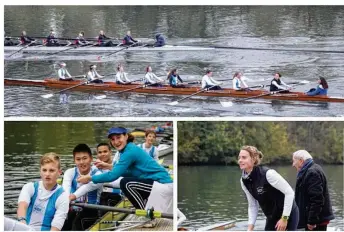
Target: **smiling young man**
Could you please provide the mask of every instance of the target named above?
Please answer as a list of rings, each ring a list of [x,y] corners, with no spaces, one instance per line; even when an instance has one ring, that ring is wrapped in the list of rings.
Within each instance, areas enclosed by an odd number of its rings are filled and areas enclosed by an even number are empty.
[[[89,175],[93,176],[101,173],[95,166],[91,166],[93,160],[91,150],[86,144],[79,144],[74,148],[73,153],[74,160],[76,167],[69,169],[65,172],[63,182],[63,187],[66,192],[70,194],[69,197],[70,201],[80,202],[92,204],[99,204],[101,192],[102,192],[102,184],[95,184],[91,182],[85,185],[77,182],[76,179],[82,175]],[[97,210],[83,209],[79,207],[72,207],[69,213],[66,221],[64,227],[63,225],[63,230],[86,230],[90,226],[97,220],[98,216]]]
[[[57,231],[61,230],[67,216],[69,205],[68,195],[61,186],[57,184],[57,180],[62,172],[60,165],[60,159],[58,155],[54,153],[47,153],[40,159],[40,171],[41,179],[40,181],[28,183],[23,186],[18,201],[17,220],[23,224],[18,227],[9,228],[9,230],[24,230],[25,226],[29,230],[46,230]],[[10,220],[5,220],[5,226],[13,226]]]

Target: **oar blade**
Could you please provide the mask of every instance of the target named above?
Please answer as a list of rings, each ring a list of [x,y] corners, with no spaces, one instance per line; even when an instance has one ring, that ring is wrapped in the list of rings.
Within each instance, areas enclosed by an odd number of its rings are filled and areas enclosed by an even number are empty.
[[[233,102],[231,101],[220,101],[220,105],[221,103],[222,107],[227,107],[225,108],[232,107],[233,106]]]
[[[41,97],[46,99],[50,98],[54,96],[54,94],[47,94],[45,95],[41,95]]]
[[[177,101],[173,101],[175,102],[166,103],[169,105],[174,106],[179,104],[179,102]]]
[[[98,100],[104,99],[108,96],[104,95],[100,95],[93,97]]]

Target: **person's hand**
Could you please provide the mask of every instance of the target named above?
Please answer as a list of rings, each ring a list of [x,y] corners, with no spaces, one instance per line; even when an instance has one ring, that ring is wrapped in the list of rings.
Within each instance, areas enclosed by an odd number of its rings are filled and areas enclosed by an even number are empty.
[[[77,180],[77,182],[85,184],[89,183],[91,180],[92,179],[90,175],[81,175]]]
[[[69,200],[72,201],[76,200],[76,196],[74,194],[70,194],[69,196]]]
[[[104,162],[98,159],[97,159],[94,164],[98,169],[103,169],[107,168],[107,163]]]
[[[275,227],[277,231],[285,231],[287,226],[288,221],[286,220],[280,219],[277,223]]]
[[[313,225],[307,224],[307,226],[309,230],[314,230],[312,229],[316,228],[316,225]]]

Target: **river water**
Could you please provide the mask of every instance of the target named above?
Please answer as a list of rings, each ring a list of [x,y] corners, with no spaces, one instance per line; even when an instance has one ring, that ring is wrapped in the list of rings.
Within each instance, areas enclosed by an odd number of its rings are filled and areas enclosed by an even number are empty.
[[[306,84],[296,86],[295,91],[305,91],[316,86],[317,77],[326,77],[330,87],[328,92],[330,96],[343,96],[344,88],[344,39],[342,35],[344,28],[344,6],[174,6],[14,6],[5,6],[5,30],[7,35],[17,36],[24,28],[31,36],[45,36],[52,27],[59,37],[74,37],[80,30],[85,31],[86,37],[95,37],[102,28],[108,35],[121,39],[129,28],[132,32],[133,37],[145,40],[152,39],[157,31],[167,36],[167,43],[174,45],[229,46],[264,48],[314,50],[327,50],[329,53],[303,51],[298,52],[279,50],[275,51],[263,50],[244,50],[222,49],[207,51],[187,51],[139,52],[127,50],[117,53],[101,63],[97,58],[100,54],[87,54],[51,56],[42,56],[35,54],[19,54],[5,60],[4,74],[6,78],[42,79],[56,76],[56,64],[61,61],[66,62],[71,75],[85,74],[89,65],[96,62],[100,74],[112,74],[118,63],[124,64],[126,72],[132,80],[143,78],[145,66],[150,65],[158,76],[165,76],[169,69],[177,67],[183,80],[200,80],[207,68],[214,70],[214,79],[226,79],[224,87],[230,87],[233,73],[237,71],[243,72],[248,85],[269,84],[275,72],[280,72],[285,83],[303,80]],[[218,99],[198,97],[186,100],[174,107],[164,104],[178,99],[182,96],[150,96],[131,93],[119,96],[108,94],[106,99],[96,100],[87,93],[71,92],[68,99],[64,96],[44,99],[39,96],[53,91],[48,89],[29,87],[15,87],[5,86],[5,116],[96,116],[100,115],[105,116],[329,116],[338,117],[343,115],[343,103],[331,103],[327,104],[273,101],[267,100],[254,100],[236,104],[229,108],[222,107]],[[113,80],[114,76],[106,76],[107,80]]]
[[[39,160],[42,155],[49,152],[54,152],[60,155],[61,159],[61,165],[63,171],[74,166],[72,151],[75,146],[80,143],[85,143],[93,149],[101,142],[107,142],[107,131],[110,127],[117,126],[123,126],[132,130],[136,128],[145,129],[154,126],[162,126],[166,122],[5,122],[4,141],[4,176],[6,181],[4,186],[5,196],[19,194],[22,186],[31,180],[29,177],[36,176],[35,179],[39,176]],[[4,205],[5,210],[12,209],[17,207],[17,197],[5,200]],[[173,154],[164,157],[164,163],[168,165],[173,165]],[[135,143],[140,143],[144,142],[144,137],[135,137]],[[7,188],[19,186],[17,190],[6,190]],[[157,142],[164,138],[157,136]],[[15,178],[25,178],[22,180],[15,181]],[[166,131],[171,133],[171,130]],[[12,179],[13,181],[7,181]]]
[[[241,188],[240,181],[241,173],[239,168],[235,166],[199,166],[195,167],[183,166],[178,166],[178,208],[184,213],[188,220],[182,226],[189,228],[197,228],[218,223],[232,220],[236,221],[236,226],[230,230],[247,230],[247,222],[248,218],[247,205],[247,201],[244,193]],[[335,218],[328,226],[333,227],[344,231],[343,214],[343,166],[339,165],[324,165],[323,168],[326,173],[333,210]],[[291,166],[268,166],[274,169],[284,177],[294,189],[296,181],[296,170]],[[265,217],[260,209],[255,229],[258,230],[264,230],[265,222]]]

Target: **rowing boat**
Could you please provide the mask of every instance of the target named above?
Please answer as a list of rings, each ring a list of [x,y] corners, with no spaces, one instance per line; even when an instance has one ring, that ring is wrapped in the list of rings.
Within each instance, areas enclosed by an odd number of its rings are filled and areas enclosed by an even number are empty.
[[[188,46],[170,45],[166,45],[162,47],[142,47],[144,46],[131,47],[126,50],[125,47],[118,46],[112,47],[80,47],[73,49],[70,45],[69,47],[63,46],[56,47],[36,46],[32,46],[25,48],[24,53],[44,53],[57,52],[61,51],[61,54],[69,53],[104,53],[113,52],[121,50],[126,51],[145,51],[143,52],[150,51],[198,51],[209,50],[213,50],[216,48],[208,47]],[[14,52],[19,50],[23,48],[23,46],[5,46],[4,49],[5,52]],[[65,49],[71,48],[68,50]],[[67,51],[65,51],[62,53],[63,50]]]
[[[198,94],[199,96],[218,97],[226,97],[245,98],[259,96],[261,98],[275,100],[303,101],[316,102],[335,102],[344,103],[344,97],[314,96],[309,96],[301,92],[296,92],[269,94],[269,92],[265,90],[239,91],[229,88],[224,88],[221,90],[215,90],[205,91]],[[23,86],[32,86],[62,89],[77,85],[84,81],[60,81],[56,79],[50,78],[42,80],[16,79],[4,78],[4,85]],[[169,86],[165,86],[161,87],[149,87],[132,89],[131,92],[151,94],[180,95],[190,95],[200,91],[200,87],[178,88],[173,88]],[[118,85],[113,82],[105,82],[102,84],[97,84],[93,83],[78,86],[72,89],[80,91],[110,91],[117,92],[140,86],[139,84],[123,85]]]

